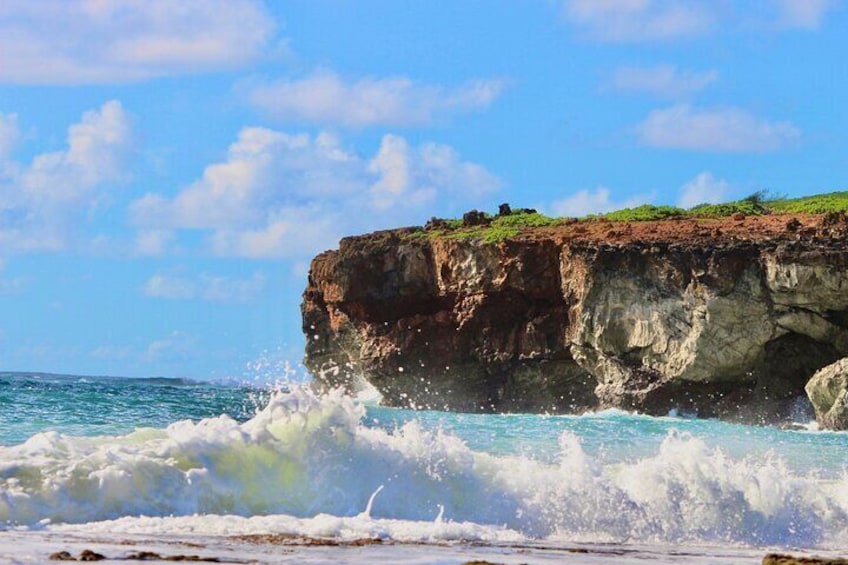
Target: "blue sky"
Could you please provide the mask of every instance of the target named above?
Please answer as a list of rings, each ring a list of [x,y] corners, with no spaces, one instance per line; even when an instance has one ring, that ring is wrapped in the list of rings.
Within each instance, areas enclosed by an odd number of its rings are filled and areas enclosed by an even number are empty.
[[[229,1],[199,0],[4,0],[0,10],[0,369],[107,375],[255,379],[275,378],[301,358],[299,304],[310,258],[349,234],[402,225],[423,224],[430,216],[456,216],[473,207],[494,212],[501,201],[558,215],[581,215],[644,202],[685,205],[743,197],[761,188],[792,196],[846,189],[848,154],[848,11],[838,0],[539,0],[438,2],[377,0]]]

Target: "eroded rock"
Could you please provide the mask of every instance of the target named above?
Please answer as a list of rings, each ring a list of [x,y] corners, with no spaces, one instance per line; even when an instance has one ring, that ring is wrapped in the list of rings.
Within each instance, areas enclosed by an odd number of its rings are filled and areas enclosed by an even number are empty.
[[[819,425],[824,428],[840,430],[848,429],[848,358],[843,358],[817,371],[806,385],[806,391],[815,411],[816,419]]]
[[[376,387],[389,405],[472,411],[578,412],[598,407],[618,407],[656,414],[677,411],[764,423],[788,418],[809,405],[803,388],[815,371],[848,355],[848,254],[844,232],[836,230],[805,238],[800,232],[820,229],[823,220],[797,220],[799,233],[785,231],[786,220],[773,220],[774,231],[746,239],[741,235],[766,220],[751,216],[742,228],[735,223],[700,225],[693,221],[626,227],[613,243],[605,240],[600,223],[572,222],[555,229],[536,229],[497,243],[437,236],[410,237],[411,230],[396,230],[343,239],[338,250],[325,252],[313,260],[302,307],[307,363],[319,386],[343,386],[354,389],[366,382]]]

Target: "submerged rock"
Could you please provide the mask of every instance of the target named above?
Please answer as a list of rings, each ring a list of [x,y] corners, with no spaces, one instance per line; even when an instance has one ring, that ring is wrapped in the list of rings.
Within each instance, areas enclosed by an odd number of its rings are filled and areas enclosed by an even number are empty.
[[[815,411],[816,419],[820,427],[838,430],[848,429],[848,358],[844,358],[823,368],[814,374],[806,386],[806,391]]]
[[[367,382],[377,388],[388,405],[471,411],[577,412],[600,407],[616,407],[659,415],[672,411],[757,422],[784,421],[809,406],[803,388],[814,372],[848,354],[848,236],[818,217],[798,217],[796,229],[786,230],[787,218],[747,217],[744,222],[680,220],[629,224],[617,231],[604,222],[570,222],[554,228],[524,229],[520,235],[489,243],[474,237],[455,238],[405,229],[343,239],[338,250],[322,253],[313,260],[302,308],[307,344],[305,361],[320,386],[358,388]]]

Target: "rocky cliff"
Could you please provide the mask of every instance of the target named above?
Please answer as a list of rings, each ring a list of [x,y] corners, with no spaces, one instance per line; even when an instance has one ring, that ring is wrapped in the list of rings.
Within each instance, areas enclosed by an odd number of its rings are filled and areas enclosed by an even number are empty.
[[[803,388],[816,371],[848,355],[848,227],[844,215],[789,217],[780,216],[625,223],[582,221],[552,227],[523,229],[499,241],[410,228],[342,239],[338,250],[323,252],[313,260],[302,306],[307,365],[319,385],[356,388],[366,381],[378,389],[386,404],[463,411],[526,411],[568,413],[613,406],[658,415],[674,410],[704,416],[768,423],[787,419],[810,407]]]

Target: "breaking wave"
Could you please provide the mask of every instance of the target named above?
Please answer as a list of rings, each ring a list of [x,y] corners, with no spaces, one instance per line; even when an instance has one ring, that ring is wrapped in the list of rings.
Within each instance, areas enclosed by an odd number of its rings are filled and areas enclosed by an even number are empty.
[[[58,528],[108,521],[107,531],[200,530],[210,532],[272,531],[339,537],[361,535],[405,539],[564,539],[588,542],[724,543],[802,547],[833,547],[848,540],[848,476],[825,478],[789,470],[780,457],[735,458],[689,434],[670,432],[655,453],[629,462],[606,464],[586,452],[575,432],[561,433],[554,462],[516,455],[494,455],[472,449],[454,434],[425,429],[415,420],[389,431],[365,425],[365,408],[338,391],[320,397],[302,388],[276,394],[253,418],[241,424],[227,416],[175,423],[164,429],[142,428],[125,436],[75,437],[52,432],[39,433],[20,445],[0,448],[0,520],[9,527]]]

